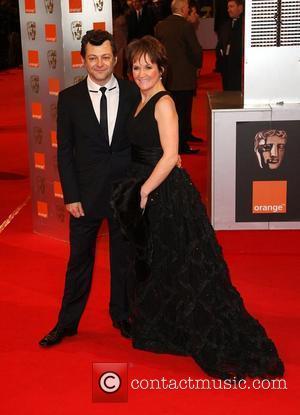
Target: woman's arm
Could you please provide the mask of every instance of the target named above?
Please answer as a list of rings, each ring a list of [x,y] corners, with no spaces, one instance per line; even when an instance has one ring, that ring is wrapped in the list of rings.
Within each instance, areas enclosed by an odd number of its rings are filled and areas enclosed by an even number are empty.
[[[178,118],[175,107],[174,101],[168,96],[163,96],[157,103],[155,109],[155,118],[158,124],[158,128],[159,132],[161,145],[163,150],[163,155],[146,181],[141,188],[141,201],[140,205],[142,209],[146,206],[148,195],[162,183],[176,165],[178,161],[178,144],[179,140],[178,135]]]

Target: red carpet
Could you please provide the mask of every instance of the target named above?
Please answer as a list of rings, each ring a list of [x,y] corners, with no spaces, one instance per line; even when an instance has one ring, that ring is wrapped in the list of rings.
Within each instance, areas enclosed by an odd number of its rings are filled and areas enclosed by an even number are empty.
[[[206,414],[282,414],[295,415],[299,413],[299,382],[297,376],[300,360],[298,353],[299,313],[300,235],[299,231],[241,231],[219,232],[218,236],[231,271],[233,281],[242,294],[250,312],[259,319],[275,342],[286,367],[286,390],[267,389],[272,386],[265,382],[264,389],[254,390],[249,379],[246,390],[216,390],[211,380],[210,390],[136,390],[128,389],[128,403],[92,403],[92,362],[128,362],[129,379],[209,379],[196,365],[191,358],[152,354],[132,349],[130,342],[122,338],[116,330],[112,328],[107,312],[109,279],[108,242],[106,235],[100,238],[94,282],[89,302],[81,323],[78,335],[49,350],[39,349],[38,340],[55,324],[64,282],[64,274],[68,251],[68,244],[33,234],[31,227],[31,207],[29,202],[0,234],[1,309],[0,344],[1,368],[1,393],[0,413],[4,415],[56,415],[125,414],[129,413],[154,414],[184,414],[199,413]],[[22,70],[11,70],[0,74],[1,99],[0,152],[0,224],[19,206],[24,202],[30,193],[24,107]],[[218,76],[213,73],[213,55],[209,51],[205,56],[205,65],[199,80],[199,88],[194,110],[193,119],[196,134],[206,137],[205,90],[220,87]],[[183,164],[190,172],[201,191],[205,194],[206,144],[200,146],[202,155],[184,157]]]

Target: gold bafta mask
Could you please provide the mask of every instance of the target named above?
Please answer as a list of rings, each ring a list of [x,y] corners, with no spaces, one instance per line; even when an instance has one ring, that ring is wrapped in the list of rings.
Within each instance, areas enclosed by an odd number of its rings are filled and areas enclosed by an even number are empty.
[[[270,130],[259,131],[256,135],[254,141],[254,148],[260,168],[267,170],[275,170],[279,168],[284,158],[287,141],[287,133],[283,130],[279,130],[274,129]]]
[[[80,40],[82,36],[82,22],[80,21],[72,21],[71,24],[71,29],[73,40]]]
[[[54,103],[53,102],[50,106],[50,110],[51,118],[53,122],[56,122],[57,116],[57,105]]]
[[[37,75],[34,75],[30,76],[30,83],[32,91],[37,94],[39,93],[39,76]]]
[[[63,204],[56,204],[56,216],[59,221],[59,222],[64,223],[65,221],[66,212],[65,207]]]
[[[94,0],[94,5],[95,11],[97,11],[101,12],[103,9],[103,2],[104,4],[103,0]]]
[[[28,38],[30,40],[35,40],[36,38],[36,22],[32,21],[28,21],[26,25]]]
[[[46,190],[46,186],[45,177],[41,176],[37,176],[36,179],[36,184],[37,190],[40,195],[44,195]]]
[[[42,128],[36,126],[34,127],[33,128],[33,136],[35,144],[39,144],[38,145],[42,144],[43,139],[43,135]]]
[[[73,85],[74,85],[82,81],[85,77],[84,75],[82,76],[75,76],[73,81]]]
[[[54,9],[54,0],[44,0],[45,8],[46,9],[46,13],[52,14]]]
[[[47,51],[47,57],[50,70],[51,69],[56,69],[57,61],[57,54],[56,50],[51,49]]]

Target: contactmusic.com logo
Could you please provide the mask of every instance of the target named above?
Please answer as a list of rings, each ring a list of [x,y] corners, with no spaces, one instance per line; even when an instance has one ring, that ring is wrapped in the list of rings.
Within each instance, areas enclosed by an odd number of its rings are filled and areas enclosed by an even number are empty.
[[[93,363],[93,381],[92,398],[93,402],[128,402],[128,363]]]

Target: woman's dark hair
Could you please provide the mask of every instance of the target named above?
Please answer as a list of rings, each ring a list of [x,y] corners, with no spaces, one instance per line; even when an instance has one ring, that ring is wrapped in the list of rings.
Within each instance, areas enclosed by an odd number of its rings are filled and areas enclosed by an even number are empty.
[[[164,46],[155,38],[147,35],[139,39],[132,41],[128,46],[127,52],[128,66],[129,71],[132,71],[133,61],[139,59],[143,56],[148,55],[148,56],[152,63],[156,63],[159,69],[162,73],[166,71],[167,67],[167,59],[166,50]]]
[[[90,30],[86,32],[86,34],[82,37],[81,44],[81,52],[80,52],[82,57],[85,58],[86,54],[86,47],[88,43],[89,43],[95,46],[99,46],[103,44],[104,42],[108,40],[111,44],[113,55],[116,56],[117,52],[113,36],[108,32],[107,31],[97,30]]]

